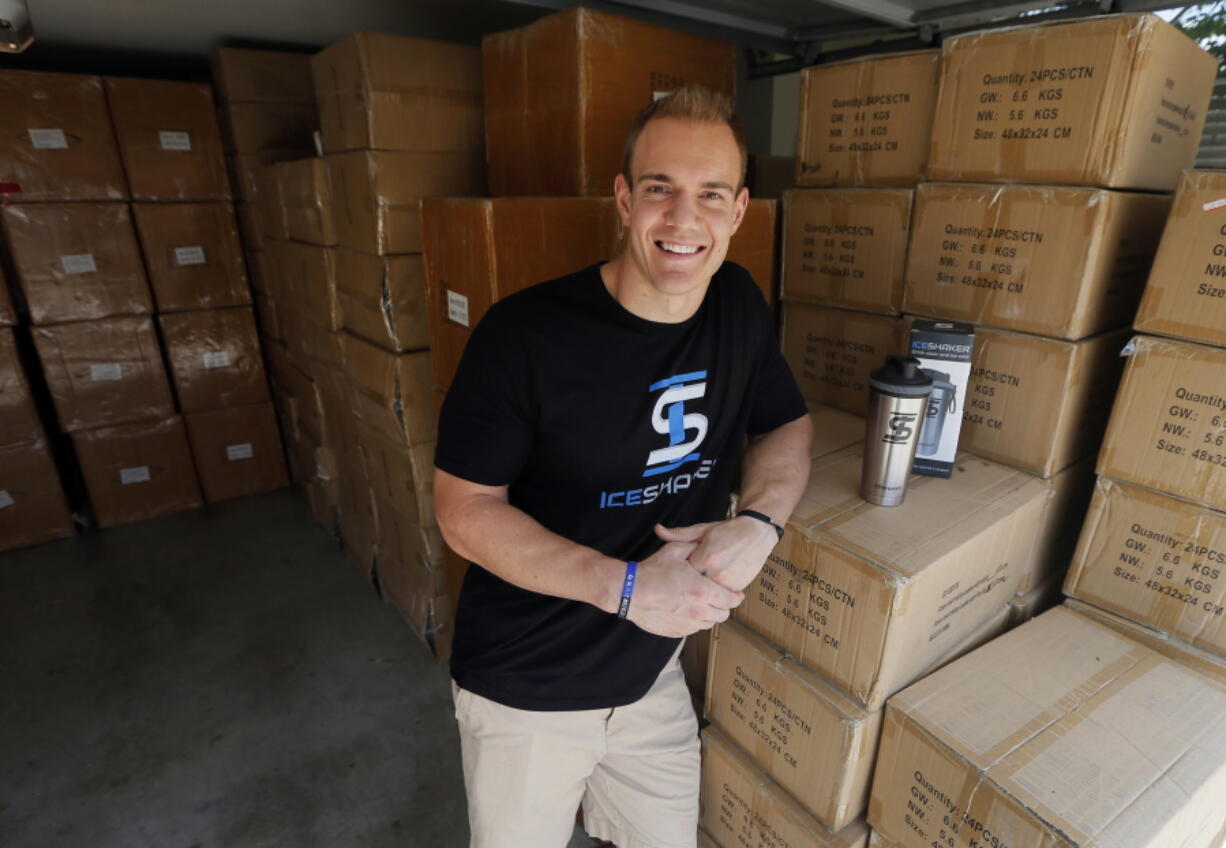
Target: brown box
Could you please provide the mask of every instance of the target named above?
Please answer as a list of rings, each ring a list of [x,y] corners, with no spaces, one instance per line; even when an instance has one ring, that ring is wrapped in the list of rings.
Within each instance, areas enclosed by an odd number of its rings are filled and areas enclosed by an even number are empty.
[[[259,188],[259,198],[255,204],[262,234],[265,240],[289,240],[288,215],[283,193],[283,185],[280,179],[280,172],[276,163],[260,166],[257,172],[257,181]]]
[[[1128,347],[1130,355],[1099,456],[1098,474],[1137,484],[1226,511],[1226,350],[1189,343],[1140,336]]]
[[[151,419],[161,420],[174,414],[174,406],[158,339],[151,317],[117,317],[97,320],[32,328],[32,335],[52,397],[61,429],[66,432]]]
[[[245,202],[235,203],[235,210],[239,225],[243,245],[249,256],[260,253],[264,248],[263,222],[260,216],[260,207],[253,203]],[[252,267],[257,264],[255,258],[249,258],[249,272],[252,286],[258,290],[260,288],[257,270]]]
[[[45,442],[33,442],[0,446],[0,552],[75,535],[75,529],[61,485],[55,464]]]
[[[427,295],[423,257],[419,255],[379,256],[341,248],[336,251],[336,283],[343,324],[349,331],[393,352],[421,349],[429,346]]]
[[[1226,656],[1226,558],[1226,514],[1101,477],[1064,587],[1065,593],[1177,637],[1193,645]]]
[[[0,446],[39,441],[43,438],[43,428],[34,405],[21,359],[18,353],[13,331],[6,328],[0,328]]]
[[[303,317],[319,326],[332,331],[339,330],[342,324],[337,288],[337,249],[292,241],[269,242],[270,261],[277,265],[277,275],[272,282],[271,294],[275,301],[293,305]]]
[[[890,314],[900,313],[913,197],[913,189],[834,189],[826,190],[794,190],[785,192],[782,297],[785,301],[813,303]]]
[[[811,459],[816,459],[862,443],[865,437],[866,422],[864,418],[824,405],[808,402],[809,415],[813,425],[813,435],[810,454]]]
[[[277,164],[278,178],[281,184],[281,199],[284,204],[289,237],[300,242],[324,246],[333,246],[338,242],[334,222],[332,196],[325,159],[315,157]]]
[[[168,204],[137,203],[132,207],[158,312],[167,312],[247,305],[251,299],[233,205],[223,202]]]
[[[584,8],[575,8],[546,16],[525,27],[485,36],[482,43],[485,96],[485,124],[492,195],[609,196],[620,168],[623,144],[637,114],[660,94],[687,85],[698,85],[734,95],[735,57],[733,45]]]
[[[100,76],[5,70],[0,73],[0,135],[7,141],[0,149],[0,181],[17,184],[20,189],[11,191],[15,198],[24,201],[75,200],[120,200],[129,196]]]
[[[1019,587],[1019,592],[1028,593],[1041,584],[1052,580],[1061,583],[1073,557],[1096,483],[1095,465],[1096,457],[1091,454],[1048,479],[1052,489],[1040,531],[1037,535],[1029,574]]]
[[[1084,187],[1016,186],[928,183],[917,188],[907,265],[904,311],[1073,340],[1128,325],[1137,307],[1170,204],[1169,196],[1118,192]]]
[[[1058,22],[974,33],[947,39],[943,46],[941,82],[927,170],[929,179],[1066,184],[1173,191],[1181,172],[1194,163],[1217,70],[1217,61],[1186,35],[1154,14],[1106,16],[1073,22]]]
[[[274,302],[269,296],[258,292],[252,297],[257,317],[257,325],[262,341],[266,344],[269,339],[279,342],[284,342],[284,337],[277,314],[277,308]]]
[[[321,326],[298,310],[282,307],[278,314],[286,335],[286,343],[294,363],[300,369],[314,377],[321,368],[340,371],[345,363],[343,339],[344,333],[331,331]]]
[[[289,485],[276,417],[270,402],[253,405],[189,414],[185,418],[193,455],[206,502],[213,503],[247,495],[271,491]]]
[[[237,308],[163,315],[159,318],[181,411],[191,413],[259,403],[269,399],[268,386],[252,307]]]
[[[1012,629],[1028,621],[1060,603],[1063,597],[1062,590],[1062,575],[1052,575],[1042,582],[1037,584],[1026,591],[1017,593],[1009,604],[1008,610],[1007,629]]]
[[[108,77],[105,81],[112,116],[133,199],[148,200],[227,200],[230,192],[211,88],[205,84]]]
[[[300,159],[312,152],[298,149],[266,149],[253,152],[227,154],[226,159],[236,200],[254,202],[260,200],[260,169],[267,165]]]
[[[867,411],[869,374],[884,364],[886,356],[900,353],[903,343],[903,324],[901,318],[847,310],[785,303],[782,310],[782,343],[783,353],[806,399],[862,415]]]
[[[929,151],[930,136],[937,99],[940,53],[932,49],[884,56],[874,56],[807,68],[802,73],[796,161],[796,184],[804,186],[843,186],[866,185],[907,186],[917,184],[923,177]]]
[[[36,204],[7,206],[2,209],[5,235],[33,324],[42,324],[153,312],[153,306],[139,248],[127,204],[107,203],[103,204]]]
[[[376,498],[386,503],[395,505],[396,510],[409,522],[424,527],[437,527],[433,496],[433,466],[435,442],[425,442],[411,447],[388,438],[359,421],[357,431],[362,450],[366,477]]]
[[[314,134],[319,128],[318,114],[314,104],[229,102],[220,111],[224,150],[229,152],[248,153],[264,150],[295,150],[301,155],[310,155],[314,150]]]
[[[327,156],[327,163],[333,199],[334,220],[339,245],[375,255],[422,252],[420,209],[422,198],[441,196],[470,196],[483,194],[485,182],[483,158],[479,153],[361,151]]]
[[[316,96],[325,148],[328,153],[362,149],[467,152],[479,152],[483,150],[481,52],[473,47],[381,33],[362,32],[353,35],[316,54],[312,59]]]
[[[377,498],[375,511],[378,517],[378,533],[376,565],[380,589],[385,597],[397,608],[423,641],[434,634],[447,618],[442,557],[443,540],[438,528],[426,528],[417,524],[392,503]]]
[[[311,55],[307,53],[257,50],[223,47],[214,47],[210,57],[213,83],[221,102],[295,103],[315,104],[311,67]]]
[[[751,199],[739,228],[729,243],[726,260],[739,264],[748,272],[761,291],[768,304],[773,304],[777,301],[778,281],[778,236],[776,206],[775,200]]]
[[[435,441],[437,437],[437,420],[434,412],[429,351],[400,354],[392,354],[351,334],[339,334],[343,337],[344,367],[351,382],[350,402],[353,416],[387,438],[410,447]]]
[[[1226,347],[1226,185],[1226,171],[1187,171],[1182,176],[1171,213],[1168,218],[1134,325],[1139,331],[1183,338]]]
[[[161,421],[129,424],[74,433],[72,438],[98,525],[105,528],[135,522],[200,506],[202,502],[190,451],[181,417],[174,416]]]

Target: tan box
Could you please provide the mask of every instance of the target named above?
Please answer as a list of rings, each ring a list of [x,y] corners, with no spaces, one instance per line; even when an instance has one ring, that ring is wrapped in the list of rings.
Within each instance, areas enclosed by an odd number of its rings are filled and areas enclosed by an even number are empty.
[[[151,317],[118,317],[98,320],[32,328],[32,335],[55,406],[60,428],[66,432],[151,419],[162,420],[174,414],[175,409],[157,335]]]
[[[18,278],[33,323],[41,324],[150,313],[154,309],[132,221],[127,204],[108,203],[104,204],[33,204],[2,207],[4,230]]]
[[[923,178],[937,98],[940,51],[926,50],[883,56],[873,56],[808,68],[801,72],[801,94],[797,141],[796,183],[803,186],[914,185]]]
[[[1026,591],[1016,594],[1009,604],[1007,629],[1012,629],[1028,621],[1060,603],[1062,599],[1062,575],[1054,575]]]
[[[716,838],[728,845],[769,845],[781,848],[866,848],[869,828],[860,818],[837,833],[832,833],[791,798],[741,750],[715,727],[709,726],[702,731],[701,826]]]
[[[273,242],[268,244],[271,261],[277,265],[277,275],[272,282],[272,295],[275,301],[294,305],[303,316],[316,325],[332,331],[340,330],[342,322],[337,286],[337,249],[292,241]]]
[[[711,838],[711,837],[700,828],[697,837],[697,842],[698,848],[720,848]]]
[[[1130,355],[1099,456],[1098,474],[1141,485],[1226,511],[1226,350],[1189,343],[1139,336],[1130,344]]]
[[[1226,171],[1187,171],[1182,176],[1171,212],[1168,218],[1134,325],[1139,331],[1183,338],[1226,347],[1226,184]]]
[[[15,183],[20,190],[11,190],[12,197],[21,201],[116,200],[128,198],[127,186],[101,80],[99,76],[6,70],[0,72],[0,101],[5,105],[0,115],[0,135],[7,141],[0,149],[0,172],[5,183]]]
[[[259,198],[255,205],[262,234],[265,240],[289,240],[288,216],[280,173],[276,163],[260,166],[257,172],[257,183],[259,187]],[[266,242],[263,249],[269,249]]]
[[[266,344],[269,339],[277,342],[284,342],[284,337],[277,314],[277,308],[273,300],[267,295],[258,292],[253,295],[253,303],[257,317],[257,324],[261,339]]]
[[[785,193],[782,297],[785,301],[814,303],[888,314],[900,313],[914,189],[832,189],[828,190],[793,190]]]
[[[735,57],[733,45],[584,8],[575,8],[546,16],[523,28],[487,35],[482,42],[485,95],[485,123],[492,195],[609,196],[620,168],[623,144],[637,114],[659,94],[687,85],[698,85],[734,95]]]
[[[339,477],[339,500],[340,528],[343,545],[360,572],[369,578],[373,573],[378,542],[378,523],[375,501],[364,476],[360,451],[356,442],[344,444],[338,451]]]
[[[813,460],[862,443],[865,437],[866,422],[864,418],[824,405],[808,402],[809,414],[814,427],[810,453]]]
[[[0,552],[72,536],[75,529],[61,485],[56,466],[45,443],[40,441],[0,446],[0,505]]]
[[[334,223],[332,196],[325,159],[315,157],[277,164],[278,178],[281,184],[281,199],[285,206],[288,235],[292,239],[314,245],[333,246],[338,242]]]
[[[1226,691],[1207,678],[1064,608],[1055,608],[893,697],[887,711],[869,814],[871,827],[909,848],[953,841],[955,845],[1064,846],[1197,847],[1210,845],[1222,823],[1222,800],[1226,793]]]
[[[381,33],[360,32],[344,39],[312,57],[316,96],[325,148],[328,153],[362,149],[426,151],[478,152],[483,151],[481,51],[469,46]]]
[[[280,308],[278,316],[286,336],[286,343],[291,359],[296,367],[314,377],[320,369],[340,371],[345,363],[343,333],[330,331],[307,318],[299,309]]]
[[[927,170],[929,179],[1067,184],[1172,191],[1182,170],[1193,166],[1217,70],[1217,62],[1186,35],[1153,14],[1107,16],[1072,22],[1057,22],[974,33],[948,39],[943,44],[941,82]]]
[[[30,443],[43,440],[43,428],[35,408],[21,359],[18,352],[13,331],[6,328],[0,328],[0,446],[21,443]]]
[[[411,446],[389,439],[359,420],[357,424],[357,432],[362,451],[366,477],[376,498],[395,507],[405,520],[422,527],[437,527],[433,496],[433,466],[435,442],[427,442]]]
[[[1077,187],[988,185],[929,183],[918,187],[906,271],[905,312],[1075,340],[1127,325],[1135,313],[1170,204],[1170,197]]]
[[[438,528],[426,528],[417,524],[394,504],[377,499],[378,533],[376,567],[381,592],[411,625],[415,633],[424,641],[442,625],[447,614],[445,603],[438,601],[445,593],[442,559],[443,540]]]
[[[1226,656],[1226,532],[1226,514],[1100,477],[1064,589],[1065,593],[1177,637],[1193,645]]]
[[[313,150],[289,149],[267,149],[252,152],[227,154],[226,159],[236,200],[254,202],[260,200],[260,169],[267,165],[300,159],[311,154]]]
[[[348,333],[341,334],[344,353],[344,368],[351,382],[350,402],[353,416],[387,438],[410,447],[436,441],[437,436],[437,419],[434,412],[429,351],[393,354]]]
[[[252,405],[186,415],[188,435],[206,502],[213,503],[247,495],[271,491],[289,485],[276,417],[271,402]]]
[[[903,347],[903,324],[901,318],[840,309],[785,303],[782,310],[782,351],[805,398],[813,402],[827,404],[860,416],[867,412],[869,374],[884,364],[886,356],[900,353]]]
[[[229,309],[163,315],[159,318],[181,411],[188,413],[259,403],[269,399],[268,386],[253,311],[249,306]]]
[[[202,502],[192,458],[181,417],[174,416],[161,421],[131,424],[76,432],[71,436],[98,524],[103,528],[131,523],[200,506]]]
[[[392,352],[423,349],[429,346],[427,293],[423,257],[419,255],[391,256],[382,257],[341,248],[336,251],[336,276],[337,294],[344,328]]]
[[[256,50],[214,46],[210,57],[213,83],[221,102],[297,103],[315,104],[311,67],[311,55],[307,53]]]
[[[133,200],[228,200],[230,192],[211,87],[203,84],[158,80],[107,77],[105,81],[108,100]]]
[[[258,206],[254,203],[240,202],[235,204],[235,210],[244,247],[248,254],[257,254],[264,249],[263,223]],[[249,271],[252,287],[260,289],[257,271],[252,267],[257,263],[253,256],[249,261]]]
[[[133,211],[158,311],[167,312],[247,305],[251,299],[236,221],[231,204],[222,202],[181,204],[133,203]]]
[[[761,291],[766,302],[773,305],[778,299],[779,279],[778,268],[778,247],[779,235],[777,226],[776,201],[763,199],[751,199],[736,234],[731,238],[725,259],[741,266],[748,272]]]
[[[315,104],[228,102],[220,110],[224,149],[229,152],[248,153],[270,149],[299,151],[299,155],[310,155],[314,150],[314,133],[319,130],[319,119]]]
[[[422,252],[420,205],[423,198],[442,196],[470,196],[483,194],[485,182],[483,158],[479,153],[361,151],[327,156],[327,163],[334,204],[334,220],[339,245],[379,255]]]
[[[1019,587],[1019,592],[1026,593],[1043,583],[1053,579],[1061,583],[1075,552],[1096,483],[1095,464],[1096,456],[1089,455],[1048,479],[1052,490],[1041,529],[1035,540],[1035,550],[1029,574]]]

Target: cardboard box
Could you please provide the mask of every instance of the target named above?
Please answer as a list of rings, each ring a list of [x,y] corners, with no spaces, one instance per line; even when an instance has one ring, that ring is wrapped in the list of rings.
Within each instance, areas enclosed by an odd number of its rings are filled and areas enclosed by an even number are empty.
[[[420,204],[423,198],[438,196],[469,196],[482,194],[485,186],[484,162],[480,154],[444,152],[419,153],[415,152],[361,151],[328,156],[327,163],[333,198],[334,221],[339,245],[379,255],[422,252]]]
[[[133,211],[158,312],[167,312],[247,305],[251,300],[236,221],[231,204],[222,202],[181,204],[133,203]]]
[[[1135,483],[1221,510],[1226,509],[1226,350],[1188,343],[1139,336],[1128,347],[1129,358],[1099,456],[1098,473],[1122,481]]]
[[[435,441],[437,437],[437,421],[433,407],[433,390],[430,375],[430,356],[428,351],[399,354],[392,354],[351,334],[341,334],[344,353],[344,368],[351,382],[350,402],[353,416],[387,438],[410,447]]]
[[[242,241],[245,249],[249,255],[261,252],[264,247],[263,222],[259,208],[255,203],[240,202],[235,204],[235,211],[239,224]],[[256,264],[254,256],[249,261],[249,267],[248,271],[251,276],[251,283],[254,288],[260,289],[257,272],[252,266]]]
[[[288,234],[291,239],[315,245],[332,246],[338,242],[334,224],[332,197],[325,160],[315,157],[277,164],[278,178],[281,184],[281,197],[285,206]]]
[[[316,54],[312,59],[316,96],[325,149],[329,153],[363,149],[424,151],[477,152],[483,151],[481,57],[475,47],[381,33],[361,32],[353,35]]]
[[[445,596],[442,556],[443,540],[438,528],[424,528],[402,513],[394,504],[379,499],[376,508],[378,519],[378,535],[376,565],[379,586],[383,596],[395,606],[423,641],[440,627],[447,614],[446,605],[438,600]]]
[[[158,80],[107,77],[105,81],[108,99],[123,162],[134,200],[228,200],[230,192],[211,87],[203,84]]]
[[[781,332],[783,353],[806,400],[830,405],[857,415],[863,415],[867,412],[869,374],[883,364],[886,356],[899,353],[903,348],[903,325],[900,318],[840,309],[785,303],[783,307]]]
[[[37,204],[2,206],[4,230],[18,278],[33,324],[45,324],[153,312],[153,305],[132,221],[126,204],[108,203],[104,204]]]
[[[1194,645],[1226,656],[1226,522],[1226,514],[1100,477],[1064,589],[1065,593],[1177,637]]]
[[[900,312],[913,196],[913,189],[834,189],[830,190],[791,190],[784,194],[784,234],[782,296],[784,300],[844,307],[895,315]]]
[[[98,320],[32,328],[31,333],[54,404],[60,428],[66,432],[151,419],[162,420],[174,414],[175,409],[157,335],[151,317],[118,317]]]
[[[269,400],[268,387],[253,311],[249,306],[229,309],[163,315],[159,318],[181,411],[190,413],[258,403]]]
[[[638,113],[663,93],[688,85],[700,85],[734,96],[735,56],[733,45],[584,8],[574,8],[544,17],[524,27],[485,36],[481,44],[484,72],[486,137],[492,195],[609,196],[620,168],[624,142]]]
[[[861,818],[834,834],[810,815],[775,783],[742,751],[715,727],[709,726],[702,731],[702,760],[700,825],[727,845],[770,845],[782,848],[866,848],[869,828]]]
[[[437,527],[433,494],[433,467],[435,442],[427,442],[410,447],[387,438],[359,420],[356,425],[363,456],[365,474],[371,489],[378,500],[395,506],[396,511],[407,521],[424,528]],[[441,567],[440,560],[432,560],[433,567]]]
[[[1127,325],[1136,311],[1170,203],[1169,197],[1080,187],[983,185],[928,183],[918,187],[907,263],[904,308],[907,312],[1074,340]]]
[[[731,238],[725,259],[740,265],[748,272],[761,291],[766,302],[773,305],[778,300],[778,230],[776,224],[776,201],[751,198],[741,224],[735,235]]]
[[[364,474],[361,455],[357,442],[348,440],[338,447],[340,535],[346,551],[360,572],[369,578],[374,572],[378,541],[378,522],[375,500]]]
[[[314,152],[314,133],[319,130],[318,113],[314,104],[228,102],[220,110],[224,149],[229,152],[248,153],[270,149],[299,151],[299,157]]]
[[[100,76],[5,70],[0,73],[0,102],[5,103],[0,119],[0,134],[7,142],[0,150],[0,171],[6,183],[15,183],[20,189],[10,191],[20,201],[119,200],[127,198],[127,186]]]
[[[1188,171],[1183,174],[1151,271],[1134,325],[1139,331],[1183,338],[1226,347],[1226,202],[1226,173],[1219,171]]]
[[[1029,475],[963,454],[952,479],[912,477],[906,501],[899,507],[878,507],[857,496],[863,456],[858,446],[814,461],[807,489],[787,525],[785,535],[752,585],[734,616],[870,709],[879,709],[889,695],[907,685],[1000,612],[1031,573],[1037,538],[1042,535],[1050,486]]]
[[[1030,572],[1019,587],[1019,592],[1028,592],[1040,584],[1052,579],[1061,583],[1075,552],[1096,483],[1095,465],[1096,457],[1091,454],[1048,479],[1052,490],[1040,532],[1035,541],[1035,551]]]
[[[801,72],[801,93],[797,140],[796,183],[803,186],[914,185],[923,178],[937,98],[940,53],[932,49],[882,56],[873,56],[807,68]]]
[[[214,47],[211,54],[212,81],[221,102],[291,103],[314,104],[314,88],[312,78],[310,53],[256,50],[227,47]]]
[[[1226,796],[1226,691],[1208,679],[1063,608],[1055,608],[893,697],[887,710],[869,817],[871,827],[909,847],[954,840],[956,845],[1167,846],[1208,846],[1223,823],[1221,799]]]
[[[958,411],[965,408],[975,340],[975,329],[972,325],[946,321],[910,319],[908,355],[918,360],[922,372],[932,379],[932,388],[926,406],[912,469],[915,474],[948,478],[953,472],[959,447],[962,418]]]
[[[213,503],[247,495],[271,491],[289,485],[276,417],[271,402],[191,414],[186,416],[188,435],[206,502]]]
[[[258,330],[262,342],[267,348],[269,340],[283,343],[284,335],[278,317],[277,308],[274,302],[269,296],[256,292],[253,297],[253,304],[256,313]]]
[[[331,331],[310,320],[299,309],[281,308],[278,314],[286,335],[286,343],[294,363],[298,368],[314,377],[321,369],[338,371],[345,366],[344,333]]]
[[[295,241],[269,242],[270,261],[277,265],[277,275],[271,282],[273,287],[271,293],[275,301],[294,305],[305,318],[321,327],[334,331],[341,328],[342,320],[337,287],[337,250]]]
[[[1193,166],[1217,70],[1217,60],[1200,49],[1192,39],[1153,14],[1119,15],[985,31],[949,38],[943,43],[941,81],[927,169],[929,179],[1066,184],[1173,191],[1181,171]]]
[[[698,848],[720,848],[711,838],[711,837],[700,828],[697,837],[697,842]]]
[[[272,163],[259,168],[257,172],[257,183],[259,187],[259,198],[256,204],[258,218],[260,222],[262,234],[265,240],[289,240],[288,215],[280,173],[276,163]]]
[[[343,325],[349,331],[393,352],[421,349],[429,346],[427,293],[423,257],[419,255],[393,256],[382,257],[341,248],[336,251],[336,285]]]
[[[235,199],[253,202],[260,200],[260,169],[267,165],[302,159],[311,154],[312,150],[290,149],[282,149],[276,148],[244,153],[233,153],[225,155]]]
[[[1028,621],[1060,603],[1062,599],[1062,580],[1059,575],[1054,575],[1024,592],[1018,592],[1010,602],[1007,629],[1012,629]]]
[[[808,402],[809,413],[814,428],[811,446],[811,458],[816,459],[858,444],[862,443],[865,437],[866,422],[864,418],[827,406]]]
[[[700,715],[705,701],[707,672],[709,662],[711,630],[702,630],[685,637],[679,657],[685,680],[696,709]]]
[[[41,440],[43,436],[43,429],[34,404],[21,359],[19,355],[13,331],[6,328],[0,328],[0,446],[21,443],[29,443]]]
[[[63,491],[55,464],[45,443],[40,441],[0,446],[0,551],[23,547],[75,535],[75,529]]]

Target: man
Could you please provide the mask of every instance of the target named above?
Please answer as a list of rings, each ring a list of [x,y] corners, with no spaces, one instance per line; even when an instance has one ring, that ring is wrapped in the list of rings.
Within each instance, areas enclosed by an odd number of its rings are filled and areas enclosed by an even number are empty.
[[[692,848],[696,843],[699,749],[697,724],[677,659],[681,638],[725,620],[772,550],[808,479],[811,427],[803,401],[778,350],[770,311],[745,271],[723,259],[747,207],[745,146],[725,97],[687,88],[645,109],[632,132],[614,189],[626,237],[623,253],[611,261],[517,293],[494,305],[473,333],[441,414],[434,493],[440,528],[451,547],[471,561],[458,611],[451,667],[474,846],[563,848],[581,802],[588,833],[626,848]],[[740,471],[741,514],[726,520],[729,495]],[[740,462],[746,434],[755,439]]]

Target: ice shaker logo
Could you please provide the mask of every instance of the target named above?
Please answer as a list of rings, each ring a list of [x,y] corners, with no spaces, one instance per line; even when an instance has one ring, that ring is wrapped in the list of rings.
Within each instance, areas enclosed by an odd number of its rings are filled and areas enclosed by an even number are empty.
[[[883,442],[893,444],[904,444],[911,438],[915,431],[914,427],[918,414],[898,412],[891,415],[887,423],[887,429],[882,438]]]
[[[696,451],[708,433],[708,419],[706,415],[685,411],[685,403],[705,396],[707,371],[700,371],[677,375],[657,382],[649,387],[648,392],[664,391],[656,401],[652,415],[652,425],[656,432],[669,437],[668,447],[653,450],[649,453],[643,477],[649,477],[670,472],[691,461],[698,461],[702,458]]]

